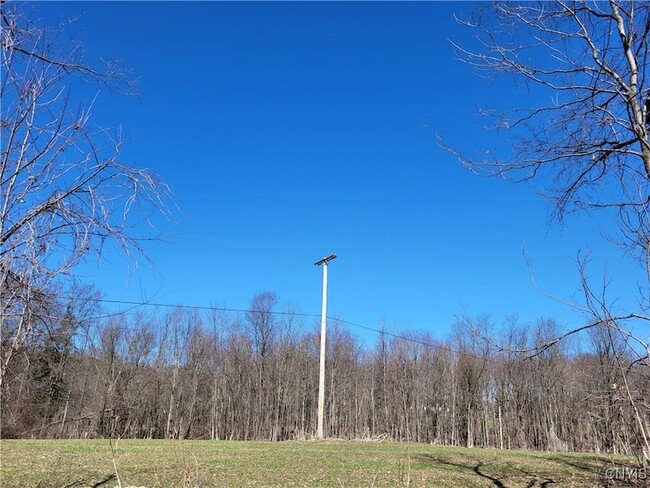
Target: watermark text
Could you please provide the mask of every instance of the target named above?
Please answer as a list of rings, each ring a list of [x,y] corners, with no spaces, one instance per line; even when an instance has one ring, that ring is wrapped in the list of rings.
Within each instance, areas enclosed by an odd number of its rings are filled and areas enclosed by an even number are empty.
[[[610,466],[612,467],[605,468],[601,471],[601,475],[605,478],[611,480],[636,483],[637,482],[646,482],[650,481],[650,469],[645,467]]]

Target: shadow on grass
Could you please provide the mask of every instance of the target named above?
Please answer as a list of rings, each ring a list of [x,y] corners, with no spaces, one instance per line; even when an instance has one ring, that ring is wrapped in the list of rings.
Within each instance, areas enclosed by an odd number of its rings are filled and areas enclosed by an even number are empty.
[[[82,479],[76,480],[72,482],[68,483],[64,485],[56,484],[52,484],[48,482],[41,482],[36,485],[36,488],[78,488],[90,486],[92,488],[97,488],[104,487],[108,483],[116,479],[116,475],[112,474],[102,480],[95,483],[89,486],[86,481]]]
[[[463,471],[469,474],[471,472],[480,477],[490,481],[493,486],[500,488],[507,488],[506,482],[510,476],[514,476],[518,477],[522,476],[533,478],[527,482],[526,488],[532,488],[538,485],[542,487],[547,487],[558,482],[555,479],[549,478],[540,479],[540,477],[534,473],[518,468],[518,474],[510,475],[505,474],[498,477],[485,471],[483,462],[465,464],[457,462],[453,462],[442,458],[431,455],[421,455],[416,458],[420,462],[443,466],[447,466],[459,471]]]
[[[600,469],[601,469],[609,463],[601,457],[593,456],[588,456],[577,459],[573,457],[567,457],[560,455],[556,455],[556,456],[545,458],[551,461],[571,467],[575,468],[582,471],[586,471],[592,473],[596,473]]]
[[[473,471],[478,475],[482,477],[490,480],[496,486],[502,488],[506,488],[504,484],[501,481],[501,480],[495,477],[489,475],[480,471],[480,469],[484,463],[480,462],[475,466],[474,465]]]
[[[56,485],[51,483],[42,481],[37,484],[35,488],[79,488],[87,486],[85,480],[79,479],[64,485],[56,484]],[[97,486],[96,484],[92,486]]]
[[[116,479],[116,476],[113,474],[111,474],[104,479],[92,485],[92,488],[98,488],[103,486],[112,481]]]
[[[568,459],[563,456],[559,455],[547,458],[558,463],[595,474],[602,486],[621,486],[644,487],[650,487],[650,479],[646,470],[633,462],[627,462],[615,461],[611,459],[606,459],[601,456],[590,456],[582,458],[578,460],[572,458]]]

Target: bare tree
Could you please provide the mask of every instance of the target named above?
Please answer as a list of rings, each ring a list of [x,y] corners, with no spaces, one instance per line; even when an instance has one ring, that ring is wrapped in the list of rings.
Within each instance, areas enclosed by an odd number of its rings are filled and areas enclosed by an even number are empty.
[[[572,212],[604,213],[616,222],[615,229],[605,229],[605,236],[643,264],[645,277],[638,284],[640,295],[638,310],[618,312],[605,297],[605,284],[597,294],[586,277],[584,260],[578,263],[585,298],[581,304],[571,304],[587,316],[587,324],[536,346],[540,354],[563,337],[582,330],[603,325],[622,338],[639,365],[649,365],[650,343],[631,333],[636,324],[647,327],[650,320],[648,288],[650,281],[650,83],[649,75],[650,35],[650,3],[613,0],[606,2],[557,0],[552,2],[495,2],[478,10],[470,19],[460,21],[477,32],[480,44],[478,49],[456,46],[461,59],[474,68],[490,75],[511,75],[543,100],[552,100],[542,105],[490,113],[496,120],[496,128],[507,133],[512,150],[503,155],[487,150],[483,159],[451,149],[467,167],[479,174],[533,183],[552,202],[552,216],[559,221]],[[647,397],[640,402],[628,393],[646,460],[650,460],[650,438],[647,431],[648,410],[640,412],[641,405],[647,405]]]
[[[2,49],[0,92],[2,100],[0,126],[3,144],[0,154],[0,283],[1,293],[0,314],[4,336],[0,362],[0,386],[11,357],[28,339],[34,324],[30,311],[46,305],[48,291],[54,281],[63,279],[86,256],[101,256],[106,241],[116,242],[126,253],[135,251],[140,255],[142,239],[149,239],[141,225],[156,211],[166,212],[170,194],[164,183],[149,170],[135,168],[120,160],[121,137],[119,127],[111,130],[94,125],[91,120],[94,101],[75,100],[73,93],[80,83],[95,83],[99,89],[127,92],[134,90],[132,80],[114,62],[98,68],[86,64],[80,46],[60,42],[61,27],[51,31],[38,25],[23,14],[15,3],[3,3],[0,19],[0,41]]]
[[[609,210],[617,213],[620,232],[610,235],[647,263],[650,238],[649,198],[650,180],[650,89],[648,77],[648,57],[650,53],[650,5],[643,2],[566,2],[560,0],[552,2],[495,3],[482,9],[464,23],[476,29],[484,49],[477,53],[458,46],[461,57],[474,68],[494,75],[507,74],[522,80],[545,101],[552,97],[552,102],[541,106],[494,113],[498,128],[507,131],[513,144],[513,153],[502,157],[488,150],[488,158],[480,160],[464,154],[458,154],[469,168],[483,175],[497,175],[517,181],[533,180],[541,183],[541,191],[554,203],[554,215],[559,219],[576,210]]]

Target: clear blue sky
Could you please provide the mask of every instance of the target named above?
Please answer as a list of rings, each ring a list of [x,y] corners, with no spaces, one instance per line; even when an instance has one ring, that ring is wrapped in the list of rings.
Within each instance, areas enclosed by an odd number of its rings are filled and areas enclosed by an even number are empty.
[[[45,2],[30,4],[48,23],[83,14],[71,29],[84,44],[88,59],[119,59],[140,77],[139,98],[101,94],[94,109],[95,121],[107,126],[121,124],[128,140],[123,159],[158,172],[170,184],[181,212],[176,214],[177,224],[164,224],[164,240],[146,246],[157,267],[154,272],[144,263],[128,276],[126,257],[110,251],[104,264],[88,263],[79,270],[84,280],[96,283],[109,299],[130,300],[246,308],[254,293],[270,290],[303,313],[320,314],[321,272],[312,262],[334,251],[339,256],[330,266],[329,315],[375,328],[383,318],[390,331],[425,330],[444,339],[455,316],[489,314],[497,321],[515,312],[523,322],[550,315],[569,328],[583,320],[561,305],[543,296],[531,283],[521,247],[526,247],[538,283],[565,300],[580,291],[574,260],[578,250],[591,249],[594,256],[593,275],[599,277],[605,263],[613,277],[612,292],[629,301],[634,289],[631,278],[638,270],[598,236],[595,223],[583,217],[570,219],[566,228],[548,225],[548,207],[531,189],[473,175],[439,147],[432,133],[439,132],[451,143],[473,152],[485,146],[504,147],[505,140],[483,128],[487,122],[477,115],[478,109],[547,103],[503,80],[492,84],[456,60],[450,41],[472,45],[472,32],[456,23],[453,16],[469,12],[477,5],[463,2],[368,3],[112,2]],[[373,339],[366,331],[352,328],[354,334]]]

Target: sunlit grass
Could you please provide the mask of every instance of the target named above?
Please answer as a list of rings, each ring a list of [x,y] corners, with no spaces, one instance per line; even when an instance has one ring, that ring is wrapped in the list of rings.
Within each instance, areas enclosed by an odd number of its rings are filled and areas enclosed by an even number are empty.
[[[498,486],[599,486],[603,484],[602,472],[613,462],[633,463],[631,459],[576,453],[544,453],[529,451],[504,451],[493,449],[468,449],[393,442],[330,441],[278,442],[127,440],[113,441],[105,440],[1,440],[0,445],[2,466],[0,484],[3,488],[16,487],[63,487],[118,486],[118,476],[122,486],[171,487],[217,486],[222,487],[257,486],[298,487],[321,486],[348,487],[437,486],[441,487]]]

